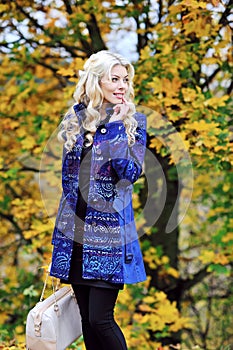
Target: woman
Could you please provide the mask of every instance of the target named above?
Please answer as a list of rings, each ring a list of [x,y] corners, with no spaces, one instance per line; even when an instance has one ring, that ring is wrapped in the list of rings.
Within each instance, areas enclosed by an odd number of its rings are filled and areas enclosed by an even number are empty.
[[[123,350],[127,349],[123,334],[114,319],[113,312],[119,290],[123,288],[125,283],[137,283],[145,280],[146,276],[134,221],[132,205],[132,185],[140,176],[145,151],[146,139],[146,127],[145,116],[134,111],[132,82],[134,74],[133,66],[120,55],[105,51],[100,51],[89,58],[86,62],[74,95],[76,102],[63,120],[59,138],[64,141],[63,163],[62,170],[62,182],[63,190],[52,240],[54,248],[50,275],[60,278],[62,283],[71,283],[80,308],[85,346],[87,350]]]

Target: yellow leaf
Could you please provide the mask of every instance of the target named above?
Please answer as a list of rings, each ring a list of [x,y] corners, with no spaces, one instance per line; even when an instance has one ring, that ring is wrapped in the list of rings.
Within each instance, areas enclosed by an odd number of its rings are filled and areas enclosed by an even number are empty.
[[[220,1],[218,0],[211,0],[212,5],[216,7],[218,6]]]
[[[70,68],[75,69],[73,70],[78,70],[83,68],[84,62],[85,62],[84,59],[83,59],[79,57],[77,58],[75,58],[72,62],[70,66]]]
[[[149,87],[153,90],[153,94],[157,94],[163,91],[163,87],[162,80],[159,78],[155,76],[152,80],[152,82],[148,83],[148,87]]]
[[[211,148],[215,146],[216,146],[217,142],[218,142],[218,138],[214,136],[210,137],[207,134],[205,139],[203,139],[203,143],[207,148]],[[217,133],[219,131],[218,129]]]
[[[228,192],[231,188],[231,184],[229,183],[224,183],[223,188],[222,188],[224,192]]]
[[[147,46],[146,46],[141,50],[140,59],[141,60],[145,60],[151,57],[151,49]]]
[[[28,134],[27,133],[26,127],[25,129],[24,129],[21,128],[21,129],[16,130],[16,133],[18,137],[23,137]]]
[[[182,91],[182,94],[185,102],[190,102],[194,100],[195,100],[196,96],[197,95],[195,90],[190,88],[184,88],[180,91]]]
[[[5,12],[9,11],[8,5],[6,5],[0,4],[0,12],[4,13]]]
[[[155,297],[149,296],[145,296],[147,297],[143,298],[143,302],[150,304],[150,303],[154,303],[156,301]]]
[[[161,263],[164,264],[170,263],[169,262],[169,258],[167,256],[163,256],[161,259]]]
[[[231,232],[229,233],[227,233],[222,239],[223,242],[226,243],[230,241],[233,241],[233,233]]]
[[[21,142],[23,149],[25,149],[29,150],[33,148],[35,146],[36,142],[34,138],[32,136],[28,135],[26,138],[21,141]]]
[[[187,123],[185,128],[197,131],[208,131],[208,133],[211,129],[216,128],[220,125],[214,122],[210,123],[208,123],[203,119],[199,121],[195,121],[192,123]]]
[[[157,309],[157,314],[162,318],[160,319],[165,320],[166,323],[172,323],[179,317],[179,313],[176,307],[176,303],[171,303],[171,302],[167,300],[166,299],[158,310]]]
[[[2,157],[0,157],[0,169],[2,169],[4,165],[4,158]]]
[[[141,305],[139,305],[139,309],[144,312],[152,312],[153,311],[153,307],[152,309],[149,305],[143,304]]]
[[[207,106],[211,106],[212,108],[216,108],[225,106],[226,105],[226,101],[230,98],[229,97],[228,95],[225,95],[221,97],[213,97],[205,101],[204,100],[204,105]]]
[[[155,111],[154,111],[147,117],[147,121],[148,127],[160,128],[158,127],[162,126],[167,125],[165,124],[166,120],[164,120],[160,113],[159,113]],[[162,122],[163,124],[161,125],[158,123]]]
[[[74,70],[69,68],[62,68],[58,70],[57,73],[63,76],[74,76],[75,74]]]
[[[171,80],[164,78],[162,81],[163,87],[163,91],[166,93],[167,97],[168,97],[172,98],[177,95],[182,84],[182,81],[177,77],[176,77]],[[173,104],[177,104],[174,102],[173,100]],[[178,99],[177,102],[179,101]]]
[[[156,149],[158,153],[159,153],[163,145],[163,144],[162,142],[157,139],[159,138],[153,138],[150,143],[150,147]]]
[[[149,325],[149,329],[151,329],[153,331],[162,331],[164,329],[165,325],[165,323],[161,317],[153,314],[149,319],[150,323]]]
[[[228,256],[227,258],[225,255],[218,253],[220,254],[216,254],[213,260],[214,263],[216,264],[227,265],[229,262]]]
[[[176,332],[185,328],[193,328],[193,326],[190,322],[190,319],[185,317],[180,317],[175,320],[174,324],[170,325],[169,330],[169,331],[174,332]]]
[[[162,302],[162,301],[166,300],[167,297],[165,293],[161,291],[162,292],[157,292],[156,295],[156,299],[158,302]]]
[[[189,7],[196,9],[201,8],[205,9],[206,7],[206,3],[202,1],[188,0],[186,0],[181,3]]]
[[[170,44],[166,44],[164,43],[163,47],[162,51],[163,49],[163,55],[167,55],[171,53],[170,52],[172,51],[172,46]]]
[[[225,212],[227,210],[223,207],[217,207],[213,209],[210,209],[208,212],[208,218],[210,218],[218,214],[221,214]]]
[[[7,312],[1,312],[0,316],[1,314],[0,320],[0,324],[4,324],[7,320],[9,316]]]
[[[215,257],[215,253],[212,251],[204,250],[206,251],[203,251],[199,257],[199,258],[202,262],[204,264],[208,264],[212,262],[213,262],[213,261]]]
[[[16,333],[21,334],[25,333],[24,332],[24,326],[23,325],[19,325],[15,328],[16,332]]]
[[[179,276],[179,272],[174,268],[170,267],[169,269],[168,267],[167,273],[175,278],[178,278]]]
[[[36,220],[32,223],[31,228],[32,229],[40,231],[38,232],[43,232],[51,230],[52,226],[52,224],[49,220],[47,223],[43,223],[39,220]]]

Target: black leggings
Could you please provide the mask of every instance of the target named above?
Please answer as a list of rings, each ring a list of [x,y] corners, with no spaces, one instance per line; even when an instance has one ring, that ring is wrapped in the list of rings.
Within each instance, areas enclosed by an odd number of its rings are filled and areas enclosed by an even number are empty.
[[[82,325],[84,341],[87,350],[127,350],[127,348],[124,336],[121,330],[114,319],[114,308],[119,290],[117,289],[100,288],[96,287],[80,285],[72,285],[80,310],[82,321]]]

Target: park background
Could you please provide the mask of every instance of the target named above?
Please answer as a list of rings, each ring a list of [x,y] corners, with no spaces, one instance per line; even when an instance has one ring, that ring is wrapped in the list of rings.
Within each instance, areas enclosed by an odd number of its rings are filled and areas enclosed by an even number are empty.
[[[135,186],[134,201],[138,229],[148,277],[147,283],[127,287],[120,294],[116,310],[116,316],[126,336],[130,350],[171,349],[189,350],[193,349],[214,350],[233,349],[233,295],[232,266],[233,262],[232,171],[232,13],[232,1],[158,0],[83,1],[79,0],[13,1],[3,0],[0,5],[1,40],[0,47],[1,116],[0,187],[1,286],[0,349],[25,349],[25,325],[27,313],[39,299],[47,266],[51,257],[51,236],[58,197],[54,196],[60,185],[57,173],[60,163],[54,136],[64,114],[73,102],[72,97],[78,78],[78,72],[91,54],[103,49],[119,52],[131,60],[135,67],[135,102],[148,116],[148,156],[145,161],[145,172]],[[70,348],[84,349],[81,339]],[[151,154],[158,165],[150,168]],[[171,231],[167,233],[167,224],[172,217]],[[155,222],[149,221],[158,212]],[[153,191],[148,191],[148,184],[152,185]],[[149,199],[150,205],[143,209]]]

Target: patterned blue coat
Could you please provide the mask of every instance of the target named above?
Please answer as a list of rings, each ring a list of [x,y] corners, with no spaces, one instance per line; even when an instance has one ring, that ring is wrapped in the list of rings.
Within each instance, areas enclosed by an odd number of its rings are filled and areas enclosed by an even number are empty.
[[[83,268],[82,275],[84,279],[98,279],[115,283],[137,283],[145,280],[146,276],[134,220],[132,204],[132,184],[140,177],[146,146],[146,117],[142,114],[136,113],[134,117],[138,120],[138,125],[135,144],[129,148],[124,125],[121,121],[111,122],[98,127],[93,142],[90,175],[90,185],[87,203],[87,208],[84,226],[83,241]],[[77,219],[75,214],[78,197],[79,174],[81,154],[84,139],[83,134],[79,134],[72,151],[67,151],[64,147],[62,171],[62,185],[63,189],[52,239],[53,249],[52,261],[50,274],[58,278],[68,280]],[[74,107],[79,122],[84,112],[83,106],[79,104]]]

